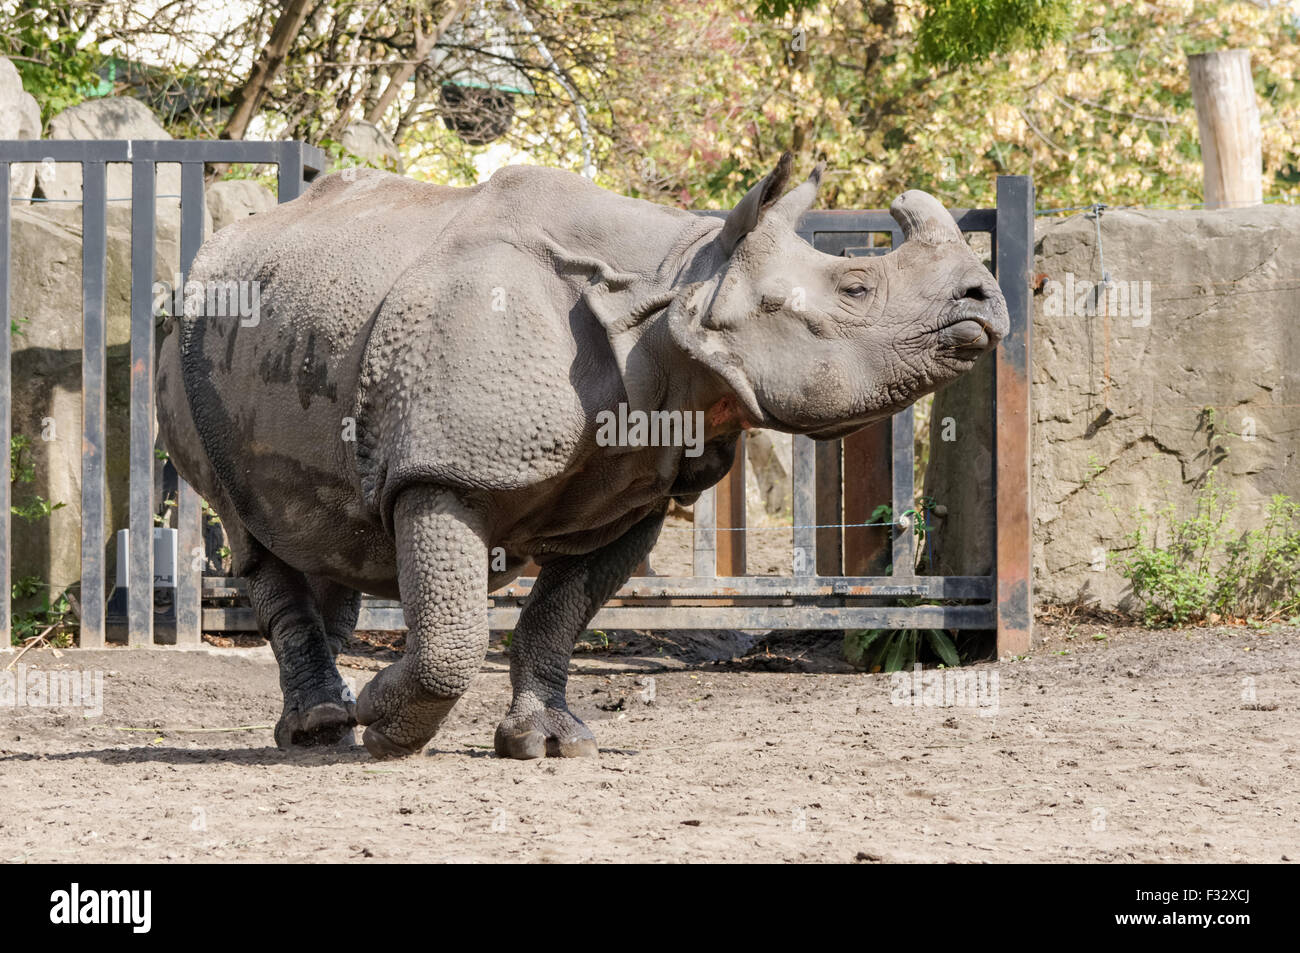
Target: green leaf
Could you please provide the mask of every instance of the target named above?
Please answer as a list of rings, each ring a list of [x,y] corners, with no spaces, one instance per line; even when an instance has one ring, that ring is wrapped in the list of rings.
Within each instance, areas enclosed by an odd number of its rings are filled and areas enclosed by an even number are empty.
[[[911,631],[903,631],[896,634],[882,669],[886,672],[893,672],[900,671],[915,660],[915,633]]]
[[[927,629],[926,634],[927,640],[933,649],[943,661],[945,665],[952,667],[960,666],[960,658],[954,642],[944,630]]]

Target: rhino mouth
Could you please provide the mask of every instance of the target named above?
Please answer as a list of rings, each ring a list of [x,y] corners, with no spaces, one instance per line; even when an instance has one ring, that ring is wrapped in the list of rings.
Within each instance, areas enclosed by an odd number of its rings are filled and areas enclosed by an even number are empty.
[[[979,310],[966,307],[957,311],[948,322],[936,331],[938,346],[960,357],[972,360],[999,344],[1006,331],[1006,319],[996,314],[986,314]]]
[[[938,333],[941,345],[949,349],[957,351],[982,352],[988,349],[991,343],[990,337],[991,327],[977,319],[969,318],[962,318],[942,328]]]

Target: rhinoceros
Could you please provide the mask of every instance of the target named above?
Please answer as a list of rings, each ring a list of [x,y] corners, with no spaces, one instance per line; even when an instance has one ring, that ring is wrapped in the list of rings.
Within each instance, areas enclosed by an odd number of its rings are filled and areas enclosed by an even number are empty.
[[[906,191],[890,207],[906,241],[881,258],[834,257],[815,250],[795,233],[796,221],[814,202],[824,166],[786,193],[793,161],[788,153],[721,219],[612,194],[576,174],[540,167],[507,167],[473,188],[441,187],[374,170],[324,176],[296,199],[221,230],[202,246],[188,278],[200,287],[255,288],[258,312],[231,317],[200,304],[176,316],[158,357],[157,402],[161,438],[179,472],[220,515],[258,620],[278,662],[285,707],[274,732],[279,746],[335,744],[360,723],[365,747],[377,758],[411,755],[430,741],[481,665],[489,639],[487,593],[514,578],[530,557],[540,568],[510,645],[512,704],[495,732],[495,751],[505,758],[595,755],[595,737],[566,705],[567,666],[576,636],[651,550],[671,500],[688,504],[725,475],[742,429],[762,427],[829,440],[896,412],[972,366],[1009,329],[1005,303],[997,285],[939,202],[925,192]],[[409,631],[405,655],[368,683],[354,702],[334,662],[356,623],[362,592],[401,601]],[[692,438],[649,440],[610,420],[677,412],[700,424]]]

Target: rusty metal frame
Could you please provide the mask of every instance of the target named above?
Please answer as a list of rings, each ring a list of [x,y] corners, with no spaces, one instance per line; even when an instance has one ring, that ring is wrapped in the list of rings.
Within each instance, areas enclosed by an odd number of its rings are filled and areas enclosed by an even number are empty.
[[[939,628],[996,629],[999,655],[1026,651],[1030,636],[1029,404],[1030,270],[1033,241],[1033,185],[1029,177],[1001,176],[996,209],[952,210],[961,230],[992,235],[994,269],[1011,313],[1011,333],[997,350],[995,401],[996,570],[992,576],[914,576],[910,570],[913,526],[862,527],[876,502],[890,500],[897,515],[913,508],[913,413],[910,409],[842,440],[818,444],[806,437],[793,438],[794,556],[789,576],[745,575],[743,442],[730,475],[700,498],[694,513],[692,577],[632,577],[597,614],[591,625],[610,628]],[[325,163],[321,151],[297,142],[0,141],[0,188],[8,185],[11,162],[79,162],[83,175],[83,338],[82,646],[103,645],[105,571],[105,335],[106,162],[132,163],[132,382],[129,613],[132,645],[152,643],[153,396],[154,320],[151,311],[156,163],[182,164],[181,266],[186,272],[202,241],[202,175],[204,162],[244,162],[279,166],[279,201],[292,200]],[[182,482],[178,499],[179,546],[176,641],[195,645],[202,630],[255,630],[256,622],[247,606],[220,607],[213,602],[243,598],[243,582],[184,570],[187,555],[202,552],[201,500]],[[876,237],[887,233],[895,247],[902,236],[887,211],[831,211],[808,212],[799,223],[799,233],[817,249],[837,255],[879,255]],[[494,629],[512,629],[533,582],[526,577],[490,595],[490,623]],[[380,630],[405,628],[400,604],[367,599],[359,627]],[[9,639],[9,522],[7,505],[0,523],[0,624]],[[0,324],[9,327],[9,208],[0,208]],[[0,338],[0,431],[7,435],[10,422],[9,337]],[[8,454],[0,454],[0,493],[8,492]],[[882,604],[904,598],[949,604],[915,605]],[[906,573],[888,574],[888,564],[907,567]]]

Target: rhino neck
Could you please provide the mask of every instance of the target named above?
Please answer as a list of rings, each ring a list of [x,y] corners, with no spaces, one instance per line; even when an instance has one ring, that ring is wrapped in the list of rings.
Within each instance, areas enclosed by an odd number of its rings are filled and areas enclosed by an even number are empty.
[[[547,249],[561,272],[576,273],[586,278],[579,293],[582,301],[604,331],[623,381],[629,410],[702,410],[716,386],[716,375],[683,352],[670,327],[678,314],[703,285],[710,285],[725,262],[713,241],[719,229],[718,220],[692,216],[682,222],[669,242],[660,236],[661,253],[652,265],[632,271],[618,271],[593,254],[574,254],[549,240]]]

